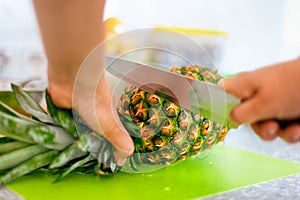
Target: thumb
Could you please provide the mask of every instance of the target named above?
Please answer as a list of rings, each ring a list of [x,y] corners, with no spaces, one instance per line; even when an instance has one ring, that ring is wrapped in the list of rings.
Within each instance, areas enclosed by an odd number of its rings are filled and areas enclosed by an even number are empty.
[[[252,113],[253,108],[253,104],[255,105],[256,98],[253,98],[257,92],[258,89],[257,84],[257,77],[255,77],[253,72],[244,72],[235,76],[227,78],[222,79],[218,82],[218,86],[222,88],[227,92],[235,96],[240,99],[241,99],[241,103],[235,106],[231,111],[229,117],[232,123],[236,124],[240,124],[249,122],[249,120],[253,120],[253,116],[248,115]]]
[[[235,76],[221,79],[218,83],[218,86],[222,88],[227,92],[243,100],[247,99],[251,97],[256,93],[257,89],[257,78],[255,78],[253,72],[244,72]]]
[[[124,165],[128,157],[133,153],[134,149],[134,145],[132,140],[130,136],[126,131],[124,128],[122,128],[120,124],[115,122],[110,124],[110,128],[102,135],[105,137],[110,141],[115,148],[115,150],[114,157],[116,161],[118,166],[120,166]]]

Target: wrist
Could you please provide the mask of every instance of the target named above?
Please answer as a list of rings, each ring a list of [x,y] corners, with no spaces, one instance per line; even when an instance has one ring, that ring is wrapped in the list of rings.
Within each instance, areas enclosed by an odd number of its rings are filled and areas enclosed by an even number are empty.
[[[73,87],[72,89],[71,85],[56,85],[49,81],[49,83],[47,89],[48,92],[53,102],[56,106],[60,108],[64,108],[68,109],[72,107],[72,93]]]
[[[48,72],[47,70],[48,80],[48,86],[47,90],[52,100],[55,105],[61,108],[71,108],[72,106],[72,95],[74,82],[76,75],[76,73],[75,73],[70,70],[68,70],[69,68],[60,67],[60,68],[57,67],[55,68],[51,66],[48,66]]]

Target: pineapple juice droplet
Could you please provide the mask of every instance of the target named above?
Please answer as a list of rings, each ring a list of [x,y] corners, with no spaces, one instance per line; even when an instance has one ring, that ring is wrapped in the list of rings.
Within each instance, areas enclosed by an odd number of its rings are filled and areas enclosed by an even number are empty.
[[[162,189],[165,191],[170,191],[171,189],[171,188],[167,186]]]

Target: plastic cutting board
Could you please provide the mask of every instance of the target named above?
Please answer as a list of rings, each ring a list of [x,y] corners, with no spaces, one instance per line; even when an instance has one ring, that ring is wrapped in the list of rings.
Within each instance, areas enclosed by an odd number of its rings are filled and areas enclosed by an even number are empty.
[[[280,178],[300,173],[300,164],[295,163],[237,149],[226,146],[218,145],[210,155],[203,159],[195,158],[186,160],[180,163],[166,167],[157,171],[144,174],[131,174],[120,172],[112,177],[96,177],[91,174],[80,175],[75,173],[70,175],[58,183],[53,184],[52,182],[56,177],[42,173],[26,176],[7,185],[11,190],[22,196],[27,200],[70,200],[93,199],[128,199],[132,200],[137,199],[182,199],[194,199],[212,195]]]

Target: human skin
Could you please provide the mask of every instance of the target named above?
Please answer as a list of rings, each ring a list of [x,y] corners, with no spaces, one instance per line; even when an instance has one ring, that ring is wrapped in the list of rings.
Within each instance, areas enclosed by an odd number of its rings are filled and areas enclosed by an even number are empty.
[[[62,108],[71,108],[75,109],[87,124],[94,130],[108,139],[115,146],[115,159],[118,165],[123,165],[127,158],[134,150],[133,143],[129,135],[122,126],[116,119],[111,101],[113,96],[111,91],[104,77],[98,80],[78,79],[78,72],[83,61],[93,49],[103,41],[104,34],[103,19],[103,12],[105,4],[105,0],[92,0],[88,1],[78,0],[34,0],[34,5],[42,37],[46,55],[48,60],[48,91],[55,105]],[[75,99],[73,94],[75,85],[80,90],[80,94]],[[102,53],[98,62],[101,66],[104,64]],[[101,67],[94,70],[97,74],[101,75]]]
[[[300,86],[300,59],[296,59],[289,61],[280,63],[258,69],[253,71],[241,73],[233,77],[225,78],[218,83],[222,87],[228,92],[241,99],[241,103],[233,108],[229,116],[231,121],[236,124],[250,124],[255,132],[264,140],[273,140],[278,136],[290,143],[299,142],[300,140],[300,108],[299,104],[300,100],[300,94],[299,90]],[[279,120],[289,121],[290,120],[294,121],[285,127],[280,126]]]

